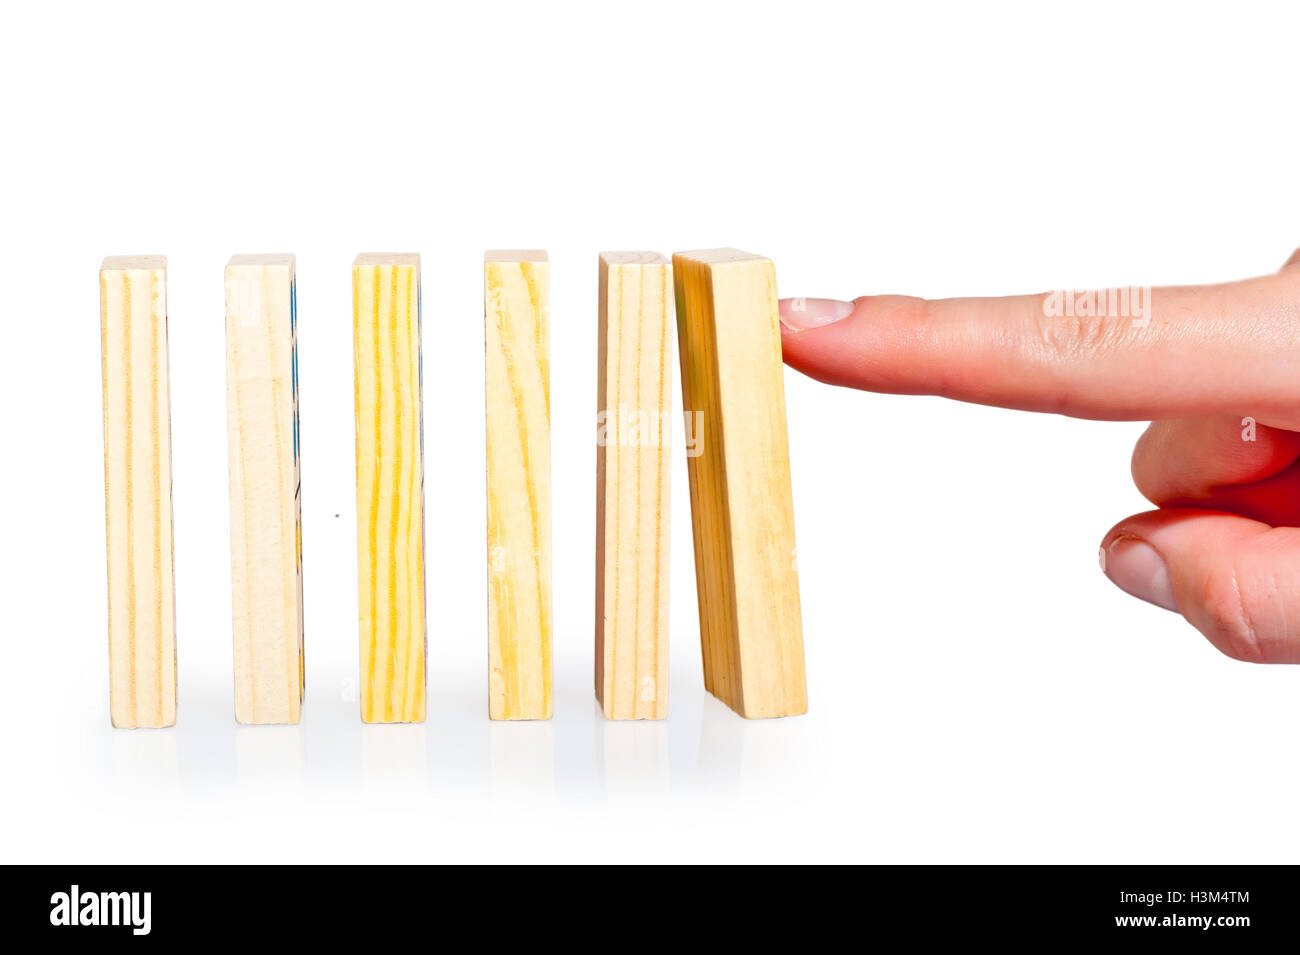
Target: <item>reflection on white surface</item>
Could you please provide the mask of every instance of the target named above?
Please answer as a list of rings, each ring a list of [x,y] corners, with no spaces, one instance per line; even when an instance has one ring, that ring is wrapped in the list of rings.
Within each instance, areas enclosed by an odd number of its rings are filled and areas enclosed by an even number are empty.
[[[670,790],[670,749],[669,724],[664,721],[607,721],[602,718],[597,730],[600,740],[601,777],[607,797],[612,801],[651,796],[667,796]]]
[[[362,724],[360,771],[366,783],[396,780],[420,779],[428,776],[427,742],[427,726],[423,723],[385,724]]]
[[[492,721],[489,730],[489,785],[493,796],[511,796],[517,794],[537,795],[554,792],[556,779],[556,757],[553,721]]]
[[[304,763],[302,730],[300,725],[237,725],[234,730],[237,776],[241,784],[246,782],[277,785],[297,784],[302,781]]]
[[[175,784],[179,778],[178,735],[175,727],[162,729],[112,730],[110,739],[111,769],[113,776],[155,787]]]
[[[299,725],[240,725],[234,722],[232,704],[221,691],[195,688],[175,729],[156,731],[95,730],[94,737],[106,743],[108,770],[126,784],[154,788],[176,782],[195,792],[298,785],[319,793],[415,786],[434,794],[468,798],[560,795],[619,803],[663,799],[678,791],[726,796],[749,786],[768,786],[791,778],[803,756],[800,720],[746,721],[705,693],[678,693],[666,720],[608,721],[582,687],[560,687],[556,699],[556,715],[551,721],[490,721],[483,700],[473,694],[431,696],[426,724],[364,724],[355,700],[339,693],[308,694]]]
[[[737,788],[747,732],[750,724],[713,697],[701,699],[701,711],[699,727],[699,743],[695,763],[695,780],[698,788],[714,792],[731,792]]]

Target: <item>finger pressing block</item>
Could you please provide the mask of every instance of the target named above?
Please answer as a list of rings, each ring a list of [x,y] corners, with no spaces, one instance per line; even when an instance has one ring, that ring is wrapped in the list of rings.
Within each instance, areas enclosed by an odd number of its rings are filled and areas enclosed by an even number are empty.
[[[550,430],[548,342],[549,269],[545,251],[498,251],[487,253],[484,266],[485,332],[489,685],[489,714],[492,719],[548,719],[552,716],[551,615]]]
[[[114,726],[126,728],[172,726],[176,715],[176,667],[171,486],[171,465],[165,258],[161,256],[106,257],[100,271],[101,331],[104,422],[111,720]]]
[[[361,715],[365,722],[419,722],[425,720],[426,650],[423,544],[423,489],[419,255],[364,254],[357,257],[353,268]]]
[[[300,716],[304,682],[296,335],[295,258],[285,255],[234,255],[225,269],[228,423],[235,713],[239,723],[298,723]]]
[[[596,627],[595,692],[608,719],[660,719],[667,716],[668,638],[669,387],[668,382],[672,288],[669,260],[655,252],[605,252],[599,257],[599,311],[597,449]]]
[[[770,260],[728,248],[675,254],[673,258],[684,408],[688,420],[701,423],[688,464],[704,675],[707,689],[745,718],[777,717],[805,713],[807,705],[793,520],[775,268]]]

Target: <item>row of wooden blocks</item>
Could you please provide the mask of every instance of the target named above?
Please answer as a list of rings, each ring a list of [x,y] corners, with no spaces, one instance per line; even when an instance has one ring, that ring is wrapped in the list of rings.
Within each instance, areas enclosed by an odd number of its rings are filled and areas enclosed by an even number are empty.
[[[767,258],[722,249],[677,254],[603,253],[599,259],[595,692],[608,719],[664,718],[667,713],[670,328],[676,304],[684,408],[699,424],[688,463],[704,677],[707,689],[744,717],[779,717],[807,710],[774,266]],[[293,255],[237,255],[225,270],[228,423],[235,711],[240,723],[296,723],[305,688],[295,269]],[[413,722],[426,717],[426,639],[420,268],[415,254],[362,254],[353,265],[360,686],[361,718],[368,722]],[[165,258],[140,256],[105,258],[100,275],[112,722],[117,727],[163,727],[176,721],[176,668]],[[552,665],[548,261],[544,251],[496,251],[484,257],[489,707],[491,719],[547,719],[552,714]]]

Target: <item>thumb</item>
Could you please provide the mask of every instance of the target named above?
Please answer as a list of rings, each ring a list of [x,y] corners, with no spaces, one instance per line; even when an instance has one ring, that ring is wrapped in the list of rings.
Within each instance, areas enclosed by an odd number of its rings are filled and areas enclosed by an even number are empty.
[[[1210,511],[1186,509],[1166,509],[1133,516],[1117,525],[1104,538],[1100,554],[1103,572],[1125,592],[1180,613],[1224,654],[1242,661],[1268,663],[1300,663],[1300,528],[1274,527],[1241,517]]]

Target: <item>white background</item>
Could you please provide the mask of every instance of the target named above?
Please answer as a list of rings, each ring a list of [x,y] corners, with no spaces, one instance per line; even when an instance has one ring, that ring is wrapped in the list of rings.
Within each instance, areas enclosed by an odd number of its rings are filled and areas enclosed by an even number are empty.
[[[673,461],[671,718],[656,724],[606,724],[592,699],[596,253],[603,249],[680,250],[730,244],[773,257],[783,296],[1002,294],[1064,287],[1221,281],[1276,269],[1300,240],[1300,63],[1294,7],[1088,4],[1069,12],[954,4],[877,15],[851,3],[692,3],[272,5],[14,5],[0,35],[4,313],[3,388],[0,854],[4,861],[1163,861],[1294,861],[1300,845],[1300,674],[1224,659],[1178,617],[1123,596],[1097,570],[1097,543],[1112,522],[1146,507],[1127,478],[1136,424],[1104,424],[834,389],[785,373],[810,697],[807,717],[747,723],[703,693],[681,422]],[[232,703],[222,267],[233,252],[298,254],[308,697],[299,727],[236,727]],[[358,720],[350,264],[357,251],[423,253],[430,718],[424,726],[363,726]],[[112,731],[108,711],[97,267],[104,254],[168,255],[180,719],[171,731]],[[490,724],[486,700],[481,252],[499,247],[544,247],[551,253],[556,715],[551,723]]]

